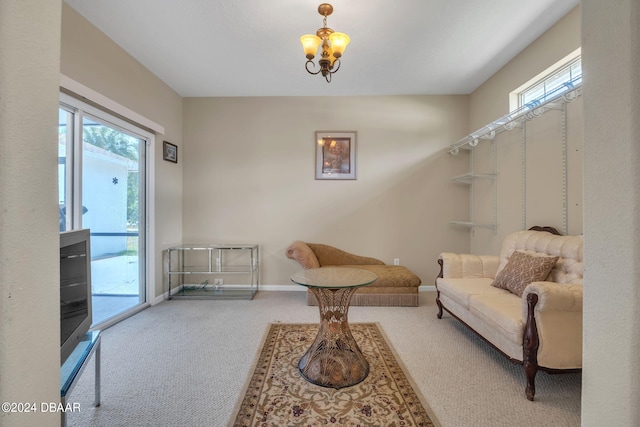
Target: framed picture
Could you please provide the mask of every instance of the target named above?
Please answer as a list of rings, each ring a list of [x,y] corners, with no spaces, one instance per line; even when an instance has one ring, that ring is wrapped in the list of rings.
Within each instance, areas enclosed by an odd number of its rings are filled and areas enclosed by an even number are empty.
[[[178,147],[175,145],[166,141],[163,141],[163,159],[170,162],[177,163],[178,161]]]
[[[318,180],[353,180],[357,179],[356,150],[356,131],[316,131],[316,169],[315,178]]]

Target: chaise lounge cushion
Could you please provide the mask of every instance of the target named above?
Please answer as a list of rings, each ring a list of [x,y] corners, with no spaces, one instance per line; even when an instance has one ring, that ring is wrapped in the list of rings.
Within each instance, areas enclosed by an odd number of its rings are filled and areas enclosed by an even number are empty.
[[[382,265],[369,265],[358,264],[354,265],[335,265],[335,267],[356,268],[373,272],[379,278],[371,285],[378,288],[382,287],[399,288],[407,287],[410,288],[417,288],[421,283],[420,279],[413,273],[404,266]],[[323,265],[326,267],[332,265]]]
[[[328,245],[313,243],[305,243],[315,255],[320,266],[358,265],[386,265],[382,261],[375,258],[361,256],[350,253]]]

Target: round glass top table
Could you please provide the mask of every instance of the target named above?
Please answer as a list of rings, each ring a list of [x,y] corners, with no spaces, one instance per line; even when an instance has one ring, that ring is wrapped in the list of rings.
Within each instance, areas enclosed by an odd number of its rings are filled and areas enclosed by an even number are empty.
[[[354,385],[364,380],[369,372],[369,365],[353,336],[348,325],[348,310],[351,297],[359,287],[369,285],[377,280],[377,276],[370,271],[354,268],[324,267],[300,271],[291,277],[292,282],[306,287],[317,297],[320,314],[320,326],[315,340],[299,361],[298,368],[303,378],[316,385],[338,389]]]

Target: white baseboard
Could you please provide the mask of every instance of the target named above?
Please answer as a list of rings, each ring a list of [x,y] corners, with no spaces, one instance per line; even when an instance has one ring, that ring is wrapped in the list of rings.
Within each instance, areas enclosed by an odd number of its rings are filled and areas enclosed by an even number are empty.
[[[293,291],[295,292],[306,291],[306,288],[304,286],[290,285],[260,285],[258,290],[267,291]],[[423,285],[418,288],[419,292],[427,292],[436,291],[435,285],[431,285],[427,286]]]
[[[306,288],[302,286],[290,285],[259,285],[258,291],[271,291],[302,292],[306,291]],[[151,305],[155,305],[167,299],[168,293],[166,292],[153,299],[150,303]],[[423,285],[418,288],[419,292],[432,292],[436,291],[435,285]],[[180,288],[178,287],[173,289],[172,290],[172,294],[179,292]],[[227,286],[233,286],[231,285],[224,285]]]
[[[155,305],[160,303],[168,299],[168,292],[164,292],[164,293],[160,295],[155,297],[150,303],[151,305]],[[174,295],[180,291],[180,287],[175,287],[177,288],[173,288],[171,294]]]
[[[302,286],[298,285],[260,285],[259,290],[266,291],[280,291],[297,292],[301,292],[306,291],[306,288]]]

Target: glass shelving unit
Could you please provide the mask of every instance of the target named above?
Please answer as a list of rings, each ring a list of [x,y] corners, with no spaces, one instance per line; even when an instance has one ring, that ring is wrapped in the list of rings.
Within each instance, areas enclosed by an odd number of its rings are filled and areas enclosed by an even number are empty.
[[[168,248],[167,253],[168,299],[177,298],[243,299],[253,299],[258,290],[260,277],[259,262],[259,246],[255,244],[188,244]]]

